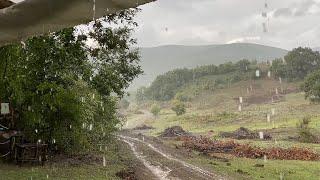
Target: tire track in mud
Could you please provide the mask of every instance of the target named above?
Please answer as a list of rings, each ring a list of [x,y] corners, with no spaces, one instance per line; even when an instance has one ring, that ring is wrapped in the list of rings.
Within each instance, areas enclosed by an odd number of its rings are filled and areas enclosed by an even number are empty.
[[[149,161],[145,160],[147,159],[141,155],[137,150],[134,143],[131,142],[122,137],[121,137],[123,142],[127,143],[130,147],[134,155],[141,161],[142,161],[143,165],[151,171],[155,177],[159,178],[161,180],[170,180],[167,178],[171,170],[168,168],[167,167],[167,171],[163,170],[160,166],[156,166],[152,165]]]
[[[206,179],[210,180],[215,179],[227,179],[212,173],[199,167],[186,162],[180,159],[178,159],[162,151],[151,144],[145,141],[140,139],[122,135],[118,135],[119,139],[128,144],[136,157],[142,161],[145,166],[158,178],[161,180],[164,180],[179,179],[179,177],[170,177],[170,174],[174,171],[178,171],[179,169],[171,169],[168,167],[162,165],[160,166],[156,166],[146,160],[147,159],[138,153],[136,146],[135,148],[135,143],[139,143],[145,147],[143,148],[147,148],[155,152],[161,156],[161,157],[166,159],[166,160],[180,164],[181,168],[187,169],[192,171],[193,173],[192,174],[200,178],[201,179]]]

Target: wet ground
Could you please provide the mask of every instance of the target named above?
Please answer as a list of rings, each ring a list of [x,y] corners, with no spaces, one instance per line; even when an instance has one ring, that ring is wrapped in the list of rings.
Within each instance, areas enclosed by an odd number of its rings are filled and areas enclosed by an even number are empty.
[[[127,131],[123,132],[119,135],[119,139],[129,145],[130,148],[135,157],[141,162],[144,167],[144,169],[140,167],[137,169],[143,169],[143,172],[136,172],[137,176],[138,175],[144,172],[145,176],[139,176],[138,179],[147,180],[151,179],[170,180],[174,180],[178,179],[185,180],[200,180],[223,179],[227,179],[227,178],[220,176],[209,170],[191,164],[185,161],[185,157],[189,154],[178,149],[175,149],[167,146],[161,142],[161,139],[152,137],[147,137],[143,135],[135,133],[131,131]]]

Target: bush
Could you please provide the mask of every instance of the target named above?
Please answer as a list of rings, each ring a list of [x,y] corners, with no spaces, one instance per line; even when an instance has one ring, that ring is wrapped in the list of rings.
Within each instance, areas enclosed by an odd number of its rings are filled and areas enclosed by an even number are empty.
[[[161,110],[160,106],[156,104],[153,104],[151,107],[150,113],[151,112],[154,116],[158,116]]]
[[[180,101],[176,100],[174,100],[172,104],[173,104],[172,110],[176,113],[177,117],[178,116],[185,114],[186,112],[185,104]]]
[[[316,141],[316,137],[312,134],[311,129],[309,126],[309,125],[311,121],[311,117],[307,116],[308,117],[304,117],[297,125],[299,137],[299,141],[307,143],[312,143]]]

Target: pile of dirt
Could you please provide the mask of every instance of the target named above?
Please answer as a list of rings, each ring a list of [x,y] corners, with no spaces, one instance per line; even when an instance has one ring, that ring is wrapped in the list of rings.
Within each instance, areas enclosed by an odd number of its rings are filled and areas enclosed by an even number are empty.
[[[222,132],[218,135],[221,137],[226,138],[239,139],[237,140],[246,139],[259,139],[260,137],[258,132],[250,131],[249,129],[242,127],[240,127],[240,128],[233,132]],[[263,136],[264,139],[267,140],[272,139],[271,135],[267,133],[264,133]]]
[[[149,126],[148,126],[144,124],[145,125],[138,126],[132,129],[135,130],[146,130],[155,129],[153,127]]]
[[[214,141],[208,138],[202,137],[196,138],[195,136],[190,138],[183,138],[184,140],[182,146],[186,148],[191,150],[195,150],[203,153],[204,154],[209,155],[212,153],[226,153],[231,154],[237,157],[254,158],[252,159],[267,157],[268,159],[287,160],[296,160],[315,161],[320,160],[320,155],[308,149],[300,148],[290,148],[286,149],[280,148],[273,148],[265,149],[248,145],[249,144],[240,144],[233,141]]]
[[[264,156],[268,158],[268,159],[285,160],[296,160],[311,161],[315,161],[320,160],[320,155],[308,149],[302,148],[297,148],[295,147],[286,149],[282,148],[277,148],[275,147],[267,149],[264,149],[256,147],[252,147],[248,145],[240,145],[233,150],[233,155],[238,156],[236,157],[255,158],[263,158]]]
[[[184,131],[182,127],[178,126],[175,126],[168,128],[164,130],[165,131],[161,133],[160,137],[174,137],[184,136],[188,136],[192,135],[188,132]]]
[[[116,176],[124,180],[137,180],[136,176],[134,171],[130,170],[122,170],[118,172],[117,171]]]
[[[214,153],[230,153],[240,144],[238,144],[233,141],[212,141],[211,139],[204,137],[200,136],[199,138],[195,137],[189,137],[191,138],[184,137],[183,140],[184,141],[182,146],[188,149],[196,150],[205,154]]]

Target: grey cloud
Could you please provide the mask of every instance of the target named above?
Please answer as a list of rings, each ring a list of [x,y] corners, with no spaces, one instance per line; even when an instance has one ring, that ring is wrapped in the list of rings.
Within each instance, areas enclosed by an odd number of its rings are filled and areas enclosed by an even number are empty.
[[[301,17],[309,14],[309,12],[310,8],[314,5],[319,5],[316,1],[312,0],[304,0],[303,2],[295,3],[289,8],[280,8],[276,10],[275,9],[274,16],[275,18],[280,17],[290,17],[294,16],[297,17]]]
[[[141,7],[142,11],[137,17],[137,22],[141,25],[135,34],[137,38],[139,45],[144,47],[164,45],[169,44],[190,44],[194,45],[211,44],[221,44],[243,38],[250,37],[262,37],[259,39],[247,38],[247,41],[290,49],[299,45],[310,44],[310,46],[320,46],[320,41],[318,33],[320,30],[312,31],[302,38],[297,36],[314,28],[315,24],[318,20],[320,15],[316,13],[320,0],[312,1],[314,0],[268,0],[269,6],[266,12],[273,15],[269,18],[268,25],[268,33],[263,33],[262,23],[266,22],[265,18],[261,17],[262,12],[265,12],[264,7],[264,1],[250,0],[167,0],[158,0],[155,2]]]
[[[274,17],[277,17],[275,18],[283,16],[286,17],[292,16],[293,14],[292,10],[289,8],[279,8],[281,9],[277,9],[274,13]]]

